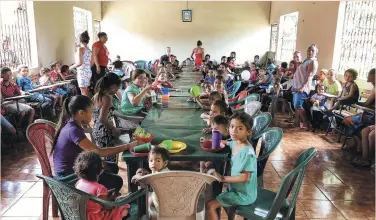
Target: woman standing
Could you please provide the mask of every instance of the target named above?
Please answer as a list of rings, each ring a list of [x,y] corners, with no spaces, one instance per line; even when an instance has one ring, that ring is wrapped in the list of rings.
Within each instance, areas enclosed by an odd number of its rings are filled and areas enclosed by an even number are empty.
[[[92,80],[94,84],[94,88],[99,79],[103,77],[106,73],[107,67],[109,60],[109,53],[105,44],[107,42],[108,38],[106,33],[101,31],[98,35],[99,41],[95,42],[92,47],[92,52],[93,50],[92,57],[92,61],[91,59],[92,65],[91,70],[93,75],[92,76]]]
[[[203,54],[205,54],[204,52],[204,48],[200,47],[202,46],[202,42],[200,41],[201,40],[197,41],[197,47],[193,49],[191,56],[192,60],[193,58],[195,61],[195,65],[198,70],[202,64],[203,58]],[[193,57],[193,55],[195,55],[195,59]]]
[[[75,68],[77,68],[77,81],[82,95],[87,96],[88,96],[88,88],[90,85],[90,80],[92,76],[92,72],[90,69],[90,65],[92,52],[91,51],[88,47],[87,45],[90,39],[87,30],[80,35],[80,44],[81,44],[76,54],[76,60],[75,64],[68,68],[71,70]]]
[[[316,74],[318,68],[318,64],[317,57],[318,49],[317,45],[313,44],[307,49],[307,59],[303,61],[303,63],[298,66],[294,75],[292,86],[293,94],[293,103],[295,111],[295,126],[300,128],[300,122],[303,122],[304,129],[309,129],[309,125],[303,105],[304,100],[308,98],[308,94],[310,93],[310,84],[314,75]]]

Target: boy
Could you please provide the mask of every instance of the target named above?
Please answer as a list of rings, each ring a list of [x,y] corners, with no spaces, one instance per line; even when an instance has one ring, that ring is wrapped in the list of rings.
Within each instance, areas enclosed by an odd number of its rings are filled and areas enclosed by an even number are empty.
[[[169,170],[167,166],[170,160],[169,151],[164,148],[156,147],[152,147],[149,153],[148,158],[149,168],[152,172],[152,174],[160,172],[170,171]],[[150,174],[147,170],[143,168],[139,168],[136,172],[136,175],[132,177],[131,183],[136,183],[141,177]],[[149,205],[154,205],[157,211],[158,209],[158,201],[156,196],[153,192],[150,198],[149,196]]]
[[[1,69],[1,78],[3,79],[1,85],[1,94],[3,99],[18,96],[22,94],[20,90],[15,83],[11,82],[11,78],[12,72],[9,68],[5,67]],[[26,104],[18,102],[18,108],[17,106],[17,102],[15,101],[11,101],[2,104],[10,114],[18,114],[21,118],[21,119],[26,115],[28,115],[28,122],[27,126],[31,124],[32,123],[34,119],[35,111],[33,108]]]
[[[114,65],[114,69],[111,71],[116,74],[120,77],[122,81],[128,78],[130,78],[130,77],[129,73],[125,73],[123,70],[123,62],[119,61],[116,61],[112,64]]]
[[[50,63],[51,72],[50,73],[50,77],[52,82],[54,83],[59,80],[60,74],[60,66],[59,62],[55,61],[54,61]]]
[[[213,130],[217,130],[221,132],[222,134],[222,140],[228,140],[230,137],[228,130],[229,122],[227,117],[223,115],[216,115],[212,120],[211,126]]]
[[[33,84],[30,78],[28,77],[29,73],[29,68],[26,66],[22,66],[19,68],[19,72],[21,75],[22,76],[17,79],[17,84],[19,88],[25,92],[27,92],[40,86],[34,85]],[[41,103],[42,108],[51,107],[52,105],[52,100],[49,98],[39,93],[33,93],[33,96],[28,100]]]

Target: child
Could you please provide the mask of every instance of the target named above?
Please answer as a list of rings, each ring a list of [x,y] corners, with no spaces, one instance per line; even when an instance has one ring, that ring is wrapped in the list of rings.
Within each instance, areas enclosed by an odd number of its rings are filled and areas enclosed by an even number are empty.
[[[346,70],[344,75],[345,81],[345,83],[342,88],[342,92],[340,96],[337,100],[337,101],[332,108],[328,109],[329,112],[331,112],[336,109],[337,109],[342,105],[351,105],[358,102],[359,96],[359,89],[357,85],[354,80],[357,78],[358,73],[356,70],[352,69],[347,69],[349,70]]]
[[[223,97],[222,96],[219,92],[215,91],[212,91],[209,96],[209,106],[210,106],[217,100],[222,100]],[[204,113],[202,113],[200,117],[205,120],[208,120],[210,116],[210,114],[206,112]],[[210,110],[210,107],[209,108]]]
[[[316,108],[321,108],[319,107],[324,106],[325,98],[326,98],[324,95],[325,90],[325,86],[322,84],[317,84],[315,89],[316,93],[310,98],[310,101],[313,106],[311,109],[312,119],[312,127],[313,131],[320,128],[320,125],[322,121],[323,117],[322,113]]]
[[[276,67],[276,64],[275,66],[273,58],[268,58],[267,61],[266,68],[266,72],[270,74],[273,73]]]
[[[74,170],[78,177],[81,177],[76,184],[76,188],[91,195],[107,201],[111,201],[115,200],[116,194],[114,189],[107,190],[107,188],[99,183],[98,184],[99,177],[101,173],[104,169],[102,163],[101,157],[94,151],[90,151],[88,152],[83,152],[79,154],[75,161]],[[121,206],[115,208],[103,207],[99,204],[92,201],[88,201],[86,213],[87,213],[87,219],[101,219],[103,220],[120,219],[128,215],[128,210],[130,207],[128,204]]]
[[[281,69],[280,67],[279,71],[282,75],[282,76],[286,74],[284,73],[288,70],[288,66],[287,62],[282,62],[281,65]]]
[[[116,61],[112,64],[114,64],[114,69],[111,71],[120,77],[122,79],[120,80],[124,80],[131,77],[130,76],[129,74],[124,72],[123,69],[123,62],[119,61]]]
[[[35,114],[35,110],[30,106],[26,104],[20,102],[21,100],[17,102],[13,101],[2,103],[2,107],[5,107],[6,111],[12,114],[17,114],[20,116],[20,120],[22,120],[27,114],[27,126],[33,123],[34,118]],[[15,83],[12,82],[11,79],[12,72],[10,68],[5,67],[1,69],[1,76],[2,80],[1,85],[1,94],[2,98],[9,98],[22,95],[21,91],[20,90]]]
[[[173,88],[173,86],[169,81],[167,75],[167,73],[161,71],[158,75],[158,76],[154,82],[152,83],[153,87],[162,88]]]
[[[231,110],[228,105],[224,101],[220,100],[216,100],[211,104],[208,122],[208,123],[206,124],[211,125],[214,117],[218,115],[230,116],[232,114]],[[206,131],[208,131],[207,129]]]
[[[222,193],[213,200],[208,203],[208,214],[209,220],[218,220],[216,209],[223,207],[229,207],[241,205],[248,205],[253,203],[257,197],[257,160],[254,148],[251,145],[248,141],[248,137],[252,135],[252,131],[253,121],[251,116],[244,112],[238,112],[231,116],[229,131],[232,141],[222,141],[227,145],[229,145],[232,153],[231,162],[231,176],[222,176],[216,172],[210,172],[219,179],[220,182],[228,183],[228,187],[225,192]]]
[[[203,72],[202,70],[202,74],[203,78],[201,79],[205,79],[209,72],[210,66],[209,64],[205,64],[204,67]]]
[[[218,76],[214,82],[214,91],[218,91],[222,96],[225,102],[228,104],[228,95],[225,89],[223,81],[223,77]]]
[[[206,109],[207,103],[204,99],[208,99],[210,94],[212,90],[212,87],[210,83],[206,82],[205,82],[200,86],[194,86],[190,89],[188,90],[192,97],[191,97],[186,101],[191,102],[196,102],[204,109]],[[203,93],[201,93],[201,87],[205,88]]]
[[[281,82],[283,83],[291,79],[292,79],[292,78],[294,74],[293,70],[294,68],[294,63],[292,60],[289,64],[288,68],[282,75],[282,77]]]
[[[323,83],[323,84],[326,88],[326,93],[336,96],[340,96],[342,89],[341,84],[336,78],[337,71],[334,69],[330,69],[327,74],[326,77],[326,78]]]
[[[249,81],[253,82],[253,81],[257,80],[257,76],[258,76],[256,68],[256,63],[252,62],[254,63],[251,63],[250,70],[250,76]]]
[[[75,75],[70,73],[69,68],[69,66],[67,65],[63,65],[60,70],[59,75],[59,80],[66,80],[70,78],[74,78]]]
[[[261,67],[262,68],[263,65],[260,61],[259,63],[260,58],[259,55],[255,55],[254,58],[254,63],[256,64],[256,68],[258,71]]]
[[[280,78],[278,77],[273,77],[273,79],[272,83],[268,88],[266,92],[261,95],[261,103],[265,105],[264,106],[268,107],[272,100],[274,98],[278,96],[281,89],[282,88],[280,84]],[[269,90],[271,91],[268,91]]]
[[[95,89],[96,93],[93,98],[94,104],[93,114],[94,124],[92,133],[94,140],[98,146],[102,148],[107,147],[111,147],[115,146],[115,138],[120,136],[120,129],[115,127],[113,123],[114,113],[115,109],[113,105],[113,95],[115,95],[119,89],[121,82],[120,78],[114,73],[110,72],[98,81]],[[117,162],[115,156],[110,156],[105,158],[105,161]]]
[[[21,77],[20,76],[17,80],[17,84],[20,89],[25,92],[27,92],[34,89],[40,87],[37,85],[33,85],[33,84],[30,78],[28,77],[29,73],[29,68],[26,66],[21,66],[19,69],[19,70]],[[39,93],[33,93],[33,95],[29,100],[33,102],[37,102],[41,103],[42,110],[43,109],[51,109],[52,104],[52,100],[48,97]]]
[[[152,147],[149,153],[148,159],[149,167],[153,174],[156,173],[162,172],[169,171],[168,166],[167,168],[170,159],[169,152],[164,148],[156,147]],[[142,168],[141,168],[136,171],[136,175],[132,177],[132,183],[136,183],[139,179],[141,177],[150,173],[146,170]],[[154,192],[151,196],[149,199],[149,205],[154,205],[157,211],[158,209],[158,200]]]
[[[57,115],[56,114],[56,107],[57,101],[59,101],[59,105],[62,106],[62,101],[63,95],[66,95],[67,93],[61,89],[59,91],[63,94],[58,93],[56,87],[52,87],[51,90],[48,90],[44,91],[44,94],[49,96],[53,100],[52,107],[53,116]],[[40,86],[44,86],[53,84],[53,83],[50,76],[50,70],[47,68],[42,68],[40,72],[40,76],[41,76],[39,79]]]
[[[204,79],[204,81],[210,82],[210,84],[214,84],[214,82],[216,78],[215,79],[215,75],[214,71],[209,71],[208,74]]]

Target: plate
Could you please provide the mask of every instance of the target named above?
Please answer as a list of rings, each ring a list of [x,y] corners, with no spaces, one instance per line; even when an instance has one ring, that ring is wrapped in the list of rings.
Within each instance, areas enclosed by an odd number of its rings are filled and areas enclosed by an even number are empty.
[[[169,150],[169,153],[176,153],[180,152],[185,149],[186,149],[187,145],[185,143],[178,141],[173,141],[173,149]]]
[[[142,157],[147,157],[149,153],[136,153],[135,154],[134,149],[132,146],[129,150],[131,154],[135,155],[133,156]]]
[[[249,80],[249,79],[251,75],[249,71],[248,70],[244,70],[243,72],[242,70],[241,76],[243,80]]]
[[[216,149],[212,149],[212,141],[210,140],[203,140],[205,141],[200,140],[200,145],[203,150],[207,152],[218,152],[222,151],[225,147],[225,146],[221,141],[220,146],[220,147]]]

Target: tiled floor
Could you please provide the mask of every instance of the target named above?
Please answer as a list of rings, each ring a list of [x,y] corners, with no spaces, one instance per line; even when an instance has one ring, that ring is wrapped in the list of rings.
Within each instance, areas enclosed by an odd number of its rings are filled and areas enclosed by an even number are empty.
[[[306,175],[299,195],[296,215],[296,219],[375,219],[375,176],[367,169],[359,169],[351,165],[350,161],[354,157],[354,153],[341,151],[339,144],[335,142],[336,138],[332,136],[328,137],[321,133],[302,132],[285,131],[281,146],[270,156],[264,175],[265,187],[270,190],[277,191],[282,178],[292,169],[295,160],[302,151],[309,147],[315,147],[319,151],[308,167]],[[2,155],[1,168],[1,215],[3,220],[32,220],[41,219],[42,207],[42,182],[35,177],[35,173],[41,173],[40,167],[32,148],[26,143],[18,147],[20,152]],[[120,175],[126,180],[126,167],[121,165]]]

